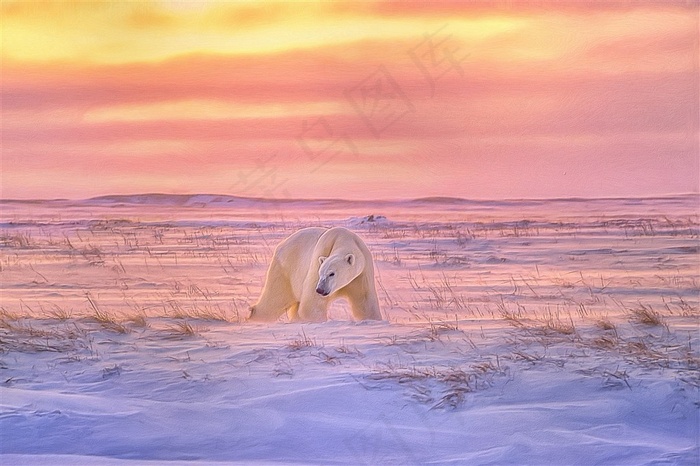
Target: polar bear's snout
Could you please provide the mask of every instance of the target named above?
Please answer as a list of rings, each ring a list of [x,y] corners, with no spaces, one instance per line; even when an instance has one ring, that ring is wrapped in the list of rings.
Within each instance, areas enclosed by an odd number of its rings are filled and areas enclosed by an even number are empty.
[[[322,296],[328,296],[330,293],[328,285],[327,280],[321,278],[318,283],[315,291]]]

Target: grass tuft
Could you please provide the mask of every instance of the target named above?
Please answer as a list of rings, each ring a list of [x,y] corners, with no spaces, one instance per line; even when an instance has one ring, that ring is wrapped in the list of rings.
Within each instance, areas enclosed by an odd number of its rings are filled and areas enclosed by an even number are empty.
[[[564,322],[558,319],[550,318],[545,321],[543,328],[546,331],[557,333],[563,335],[573,335],[577,332],[573,321],[568,322]]]
[[[640,304],[640,306],[636,308],[630,309],[630,317],[634,322],[645,325],[650,326],[666,326],[660,313],[654,310],[651,306],[647,306]]]
[[[391,381],[410,387],[413,393],[412,398],[424,403],[432,403],[431,409],[456,409],[464,403],[467,394],[491,386],[491,381],[494,375],[504,373],[499,367],[489,361],[475,365],[468,371],[460,367],[448,367],[440,369],[433,367],[396,367],[392,365],[388,365],[381,369],[377,369],[367,376],[368,380],[379,381]],[[433,396],[434,389],[440,390],[438,394]]]
[[[101,309],[88,292],[86,294],[87,299],[93,311],[92,318],[99,323],[106,329],[121,334],[126,334],[130,332],[130,329],[117,320],[116,316]]]
[[[69,353],[84,348],[90,348],[84,332],[76,326],[72,327],[37,328],[32,325],[3,319],[0,323],[0,352],[5,353],[13,352],[30,353],[50,352],[61,353]]]
[[[50,310],[46,311],[46,315],[51,318],[62,321],[67,321],[73,317],[73,309],[66,309],[61,307],[56,304],[52,303]]]
[[[302,333],[298,336],[299,337],[288,344],[288,348],[293,351],[298,351],[305,348],[315,347],[317,346],[316,341],[311,339],[306,335],[304,330],[302,328]]]
[[[602,319],[596,322],[597,327],[603,330],[608,331],[616,330],[616,327],[610,320],[606,319]]]
[[[170,338],[193,337],[200,336],[201,332],[205,331],[208,329],[197,326],[194,326],[186,321],[182,321],[170,326],[168,329],[170,333]]]

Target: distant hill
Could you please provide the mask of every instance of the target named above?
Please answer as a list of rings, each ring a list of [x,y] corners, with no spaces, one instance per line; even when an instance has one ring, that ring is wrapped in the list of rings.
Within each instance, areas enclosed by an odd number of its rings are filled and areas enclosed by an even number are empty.
[[[272,199],[210,194],[176,194],[148,193],[146,194],[120,195],[108,195],[91,198],[82,202],[103,205],[113,204],[128,205],[154,205],[191,207],[204,206],[221,206],[225,205],[240,206],[259,204],[296,204],[313,205],[367,203],[362,201],[352,201],[337,199]]]
[[[489,207],[527,205],[534,206],[547,203],[562,203],[566,204],[585,203],[615,202],[629,205],[655,201],[671,202],[695,200],[700,201],[700,194],[695,193],[641,198],[581,198],[533,199],[481,200],[439,196],[400,200],[355,200],[333,199],[274,199],[215,194],[184,194],[142,193],[144,194],[107,195],[81,200],[55,199],[0,199],[1,203],[14,203],[31,204],[52,203],[115,206],[139,205],[185,207],[202,207],[209,206],[218,207],[231,206],[239,207],[269,205],[302,206],[390,206],[454,206],[477,206],[483,208]]]
[[[201,204],[206,205],[214,203],[218,204],[241,203],[250,202],[251,198],[246,198],[227,195],[189,194],[174,194],[152,193],[144,194],[122,195],[109,195],[94,197],[86,200],[87,203],[100,204],[126,204],[149,205],[161,205],[184,206]]]

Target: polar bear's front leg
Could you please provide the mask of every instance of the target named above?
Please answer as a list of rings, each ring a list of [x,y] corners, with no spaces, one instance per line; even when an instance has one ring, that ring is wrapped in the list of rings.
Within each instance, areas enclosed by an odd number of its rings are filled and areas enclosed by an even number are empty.
[[[307,321],[323,322],[327,320],[327,314],[328,298],[319,295],[315,290],[311,291],[306,290],[302,295],[298,310],[298,317],[300,320]]]
[[[369,277],[365,276],[361,276],[347,286],[343,293],[350,305],[353,316],[357,320],[383,320],[379,306],[379,302],[373,280]]]
[[[299,303],[297,302],[292,305],[287,311],[287,313],[289,321],[298,321],[300,320],[299,315]]]
[[[352,314],[356,320],[383,320],[381,314],[376,296],[367,295],[362,297],[348,296],[347,298],[351,307]]]

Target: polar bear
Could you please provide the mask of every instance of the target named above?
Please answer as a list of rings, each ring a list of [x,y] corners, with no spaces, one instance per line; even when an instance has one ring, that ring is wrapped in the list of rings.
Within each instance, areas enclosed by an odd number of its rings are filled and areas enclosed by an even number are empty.
[[[287,310],[290,320],[326,321],[328,304],[337,298],[348,299],[354,317],[358,320],[382,320],[374,280],[374,266],[371,253],[361,238],[349,230],[339,227],[329,229],[312,227],[299,230],[281,242],[276,248],[267,273],[265,285],[258,301],[251,309],[250,321],[274,321]]]

